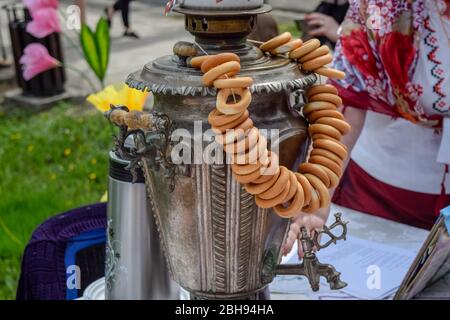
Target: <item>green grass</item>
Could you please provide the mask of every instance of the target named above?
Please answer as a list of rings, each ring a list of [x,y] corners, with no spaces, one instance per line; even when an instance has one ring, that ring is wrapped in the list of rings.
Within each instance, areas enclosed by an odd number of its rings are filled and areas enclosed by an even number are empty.
[[[23,250],[33,231],[38,225],[51,216],[69,209],[99,201],[107,187],[108,152],[112,143],[112,133],[108,123],[99,112],[88,106],[73,106],[61,104],[48,111],[32,114],[18,111],[0,115],[0,299],[14,299]]]
[[[293,38],[299,38],[301,37],[301,33],[297,27],[294,21],[289,21],[291,22],[287,22],[279,23],[278,26],[279,32],[280,34],[284,32],[289,32],[291,33]]]

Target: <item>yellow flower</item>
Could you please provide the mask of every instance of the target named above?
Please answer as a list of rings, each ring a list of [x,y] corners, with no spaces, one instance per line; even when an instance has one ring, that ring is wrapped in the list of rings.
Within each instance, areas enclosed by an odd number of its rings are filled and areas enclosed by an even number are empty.
[[[143,92],[139,90],[130,88],[125,84],[121,84],[119,85],[112,85],[105,87],[102,91],[92,94],[87,97],[87,101],[89,102],[102,112],[105,112],[109,110],[111,104],[116,105],[122,105],[126,106],[130,110],[135,110],[142,111],[147,98],[149,94],[147,91]]]
[[[69,148],[65,148],[63,153],[65,157],[68,157],[71,153],[71,149]]]
[[[90,173],[88,176],[90,180],[95,180],[97,177],[95,173]]]

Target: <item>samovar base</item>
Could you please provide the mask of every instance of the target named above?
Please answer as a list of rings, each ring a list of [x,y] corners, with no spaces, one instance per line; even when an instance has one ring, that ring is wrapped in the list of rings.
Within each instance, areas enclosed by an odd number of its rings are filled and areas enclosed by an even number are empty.
[[[270,296],[269,287],[267,286],[257,291],[242,293],[242,292],[234,294],[220,293],[189,292],[190,296],[190,300],[270,300]]]

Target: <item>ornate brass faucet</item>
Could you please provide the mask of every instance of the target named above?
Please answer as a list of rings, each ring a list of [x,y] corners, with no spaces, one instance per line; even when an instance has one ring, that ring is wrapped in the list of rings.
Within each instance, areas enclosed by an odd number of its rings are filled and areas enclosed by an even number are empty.
[[[341,213],[335,213],[335,222],[328,227],[325,225],[322,230],[317,232],[311,237],[308,233],[305,227],[302,226],[298,241],[302,246],[304,254],[302,262],[298,265],[290,264],[278,265],[275,271],[275,274],[294,275],[302,275],[308,278],[311,287],[313,291],[319,291],[319,286],[320,276],[325,277],[330,286],[331,289],[335,290],[343,288],[348,284],[340,280],[340,274],[332,265],[320,263],[314,251],[315,248],[318,251],[329,246],[332,243],[336,244],[337,240],[346,239],[347,229],[347,222],[341,221]],[[338,236],[332,233],[332,230],[340,226],[342,227],[342,233]],[[323,244],[320,243],[320,236],[325,234],[331,238]]]

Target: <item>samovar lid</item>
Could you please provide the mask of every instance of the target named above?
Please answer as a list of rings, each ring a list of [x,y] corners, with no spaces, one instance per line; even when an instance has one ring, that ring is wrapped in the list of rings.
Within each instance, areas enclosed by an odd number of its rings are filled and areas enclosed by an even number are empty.
[[[236,10],[225,9],[211,10],[177,7],[173,10],[185,15],[185,29],[196,37],[192,43],[198,50],[198,54],[214,54],[222,52],[233,52],[240,56],[242,69],[240,75],[247,75],[252,77],[254,82],[250,89],[254,93],[264,93],[300,90],[311,85],[318,79],[314,73],[304,74],[299,69],[297,64],[284,57],[279,56],[273,57],[266,55],[257,47],[247,41],[246,37],[255,28],[258,14],[270,12],[271,8],[268,4],[257,8]],[[175,54],[161,57],[146,64],[142,70],[130,74],[126,81],[127,85],[133,88],[150,91],[157,94],[180,95],[203,95],[216,95],[216,89],[212,87],[204,87],[201,81],[202,73],[198,70],[191,67],[186,63],[186,58]]]

